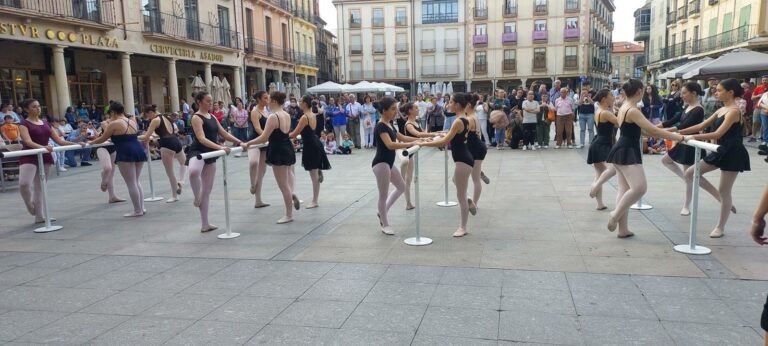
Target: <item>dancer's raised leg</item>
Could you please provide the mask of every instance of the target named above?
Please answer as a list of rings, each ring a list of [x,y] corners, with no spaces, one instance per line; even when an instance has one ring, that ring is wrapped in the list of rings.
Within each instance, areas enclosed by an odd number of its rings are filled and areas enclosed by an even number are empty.
[[[372,169],[376,179],[378,191],[378,200],[377,205],[378,215],[382,229],[385,234],[394,234],[394,233],[389,225],[387,213],[387,205],[388,191],[390,182],[390,178],[392,170],[387,163],[382,162],[373,166]]]
[[[721,202],[720,213],[717,225],[714,230],[710,233],[710,237],[715,238],[723,237],[726,223],[732,210],[732,189],[739,172],[729,171],[721,171],[719,189],[721,197]]]
[[[213,187],[216,170],[216,164],[204,164],[200,176],[201,187],[200,194],[200,200],[201,228],[201,232],[208,232],[217,229],[218,227],[210,223],[208,219],[209,206],[210,202],[210,196]]]
[[[165,201],[168,203],[172,203],[178,201],[177,191],[179,188],[177,179],[175,174],[173,165],[175,156],[176,155],[175,151],[165,148],[160,148],[162,162],[171,187],[171,191],[172,197]]]

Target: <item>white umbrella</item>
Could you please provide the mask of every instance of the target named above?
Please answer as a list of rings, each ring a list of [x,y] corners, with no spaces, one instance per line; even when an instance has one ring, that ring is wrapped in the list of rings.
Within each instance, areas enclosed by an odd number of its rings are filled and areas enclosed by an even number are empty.
[[[373,83],[366,81],[362,81],[352,86],[350,92],[358,93],[371,92],[379,92],[380,87],[377,85]]]
[[[325,93],[339,93],[343,92],[343,86],[331,81],[330,81],[308,88],[306,92],[314,94]]]
[[[192,81],[191,84],[191,89],[195,92],[206,90],[206,85],[202,78],[199,76],[195,76]]]
[[[436,84],[432,84],[430,87],[430,94],[435,95],[437,94],[436,89]]]
[[[208,90],[214,102],[218,102],[221,98],[222,95],[219,92],[221,85],[220,80],[216,77],[214,76],[208,86]]]
[[[276,83],[275,82],[271,82],[269,85],[268,90],[269,88],[269,93],[271,93],[279,89]]]
[[[222,76],[221,81],[223,98],[222,100],[226,106],[232,104],[232,100],[231,87],[226,78]]]
[[[449,94],[453,94],[453,86],[452,82],[449,82],[447,88],[446,92]]]
[[[672,79],[681,78],[688,72],[698,67],[706,64],[713,60],[712,58],[707,57],[703,58],[703,59],[687,63],[679,67],[669,71],[663,74],[658,78],[662,79]]]
[[[441,89],[443,93],[444,94],[448,94],[447,90],[447,86],[445,82],[443,82],[442,85]]]
[[[379,85],[381,89],[378,91],[384,91],[384,92],[388,91],[395,92],[404,92],[405,90],[404,88],[393,85],[387,83],[377,82],[373,82],[373,84]]]

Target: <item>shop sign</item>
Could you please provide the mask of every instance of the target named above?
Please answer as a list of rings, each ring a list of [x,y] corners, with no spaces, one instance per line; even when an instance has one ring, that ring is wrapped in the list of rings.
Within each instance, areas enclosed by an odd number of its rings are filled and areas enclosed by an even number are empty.
[[[151,52],[161,54],[174,56],[182,58],[194,59],[204,61],[217,62],[222,63],[225,57],[221,54],[217,54],[204,51],[199,52],[193,49],[170,46],[168,45],[153,44],[149,46]]]
[[[43,28],[33,25],[4,22],[0,22],[0,35],[4,35],[39,40],[41,40],[41,37],[50,41],[56,41],[66,44],[79,43],[84,46],[112,48],[119,49],[118,38],[83,32],[78,33],[71,31],[59,30]]]

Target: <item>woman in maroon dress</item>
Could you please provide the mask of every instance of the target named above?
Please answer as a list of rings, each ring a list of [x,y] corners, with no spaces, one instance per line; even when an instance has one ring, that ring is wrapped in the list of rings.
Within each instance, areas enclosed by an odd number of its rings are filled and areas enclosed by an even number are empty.
[[[48,152],[43,155],[45,175],[47,176],[51,165],[53,164],[53,159],[51,154],[53,147],[49,145],[49,139],[62,146],[78,144],[64,140],[54,131],[49,123],[41,118],[41,110],[39,102],[33,99],[27,99],[21,103],[24,110],[28,113],[28,117],[20,123],[20,133],[23,144],[23,150],[45,148]],[[46,221],[43,217],[42,202],[42,188],[40,184],[40,179],[38,167],[38,160],[36,155],[20,157],[19,189],[28,212],[35,216],[35,223],[42,223]]]

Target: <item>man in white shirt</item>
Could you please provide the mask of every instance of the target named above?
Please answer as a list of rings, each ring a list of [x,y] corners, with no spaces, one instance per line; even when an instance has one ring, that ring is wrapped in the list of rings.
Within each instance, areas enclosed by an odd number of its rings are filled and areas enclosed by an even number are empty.
[[[348,123],[346,129],[348,134],[352,140],[356,148],[359,149],[361,148],[360,139],[360,123],[361,105],[356,101],[356,97],[353,95],[349,95],[347,103],[345,107],[345,112],[347,116],[347,121]]]
[[[417,94],[417,100],[416,104],[419,110],[419,118],[421,126],[422,129],[426,129],[426,113],[430,105],[430,103],[426,102],[422,94]]]
[[[522,150],[536,150],[535,141],[535,137],[537,121],[537,115],[540,110],[540,103],[534,99],[535,94],[532,90],[527,93],[527,98],[522,103],[521,108],[523,112],[523,145]]]

